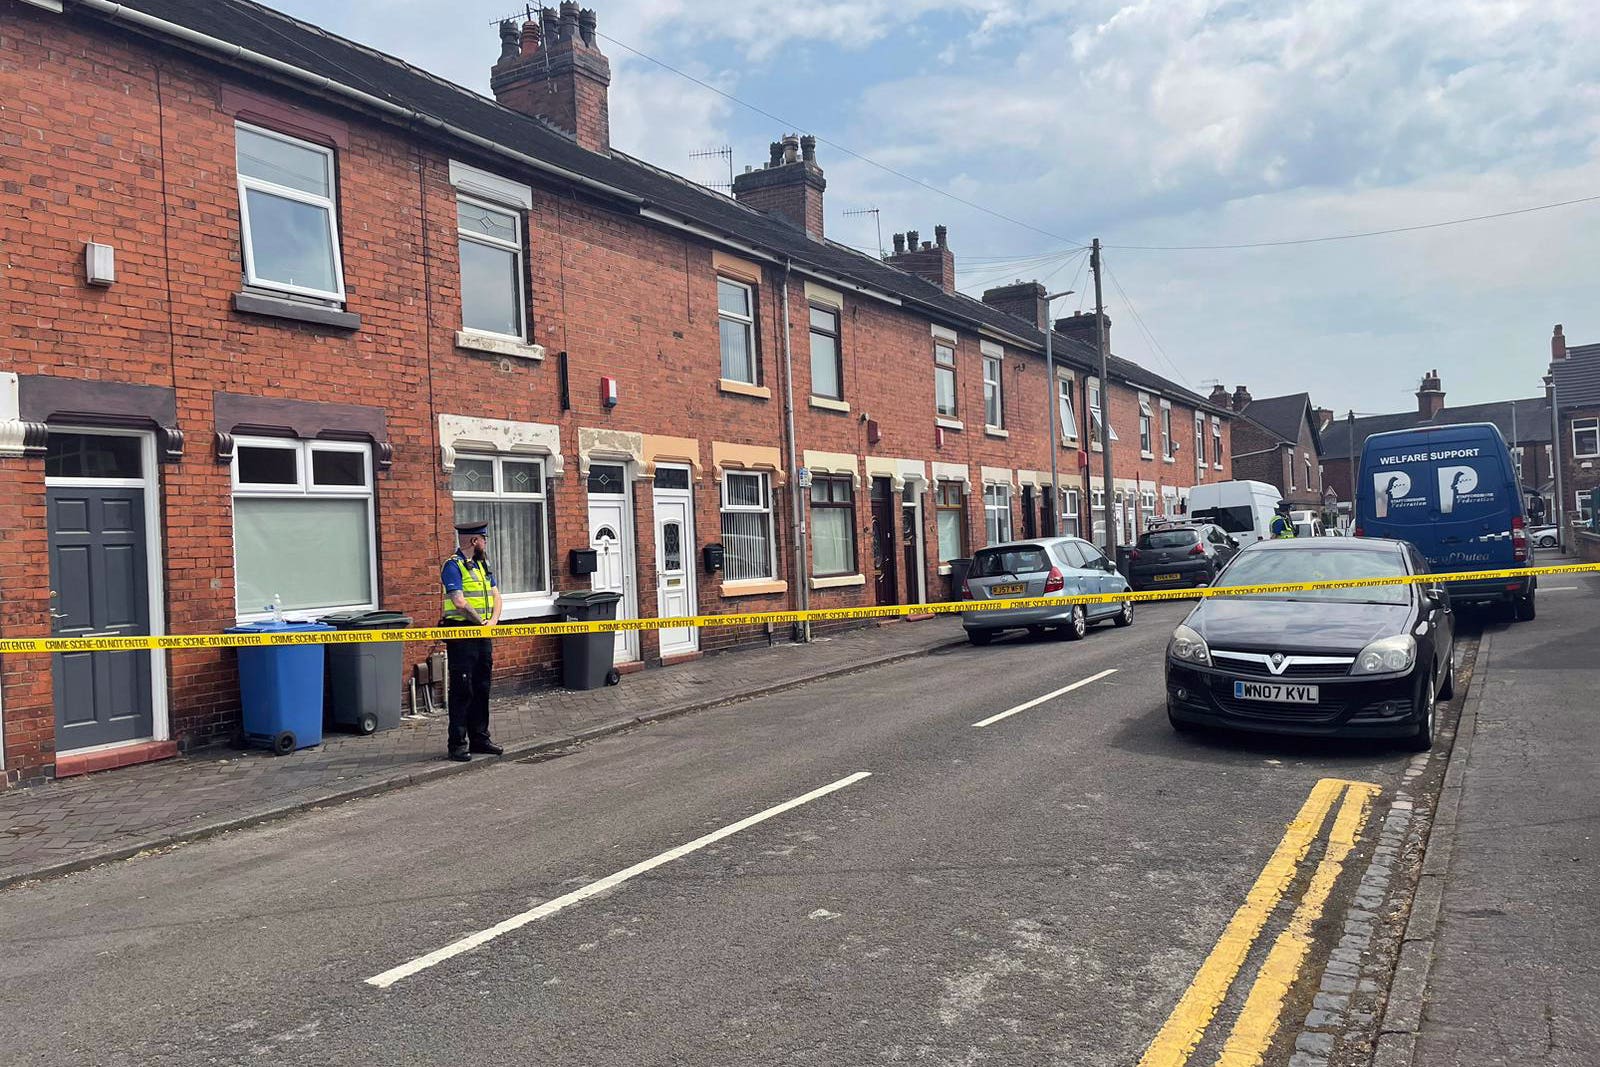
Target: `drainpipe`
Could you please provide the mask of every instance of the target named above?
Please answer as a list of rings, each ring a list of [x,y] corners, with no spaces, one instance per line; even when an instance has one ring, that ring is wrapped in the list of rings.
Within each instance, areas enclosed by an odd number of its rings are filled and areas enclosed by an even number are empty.
[[[782,336],[784,415],[792,515],[792,543],[794,547],[794,564],[795,586],[799,594],[799,608],[803,611],[810,608],[809,587],[806,579],[807,537],[803,499],[804,490],[800,485],[796,440],[793,387],[789,291],[791,276],[791,260],[785,258],[781,303],[783,326]],[[806,621],[796,625],[795,632],[797,641],[807,642],[811,641],[811,625]]]

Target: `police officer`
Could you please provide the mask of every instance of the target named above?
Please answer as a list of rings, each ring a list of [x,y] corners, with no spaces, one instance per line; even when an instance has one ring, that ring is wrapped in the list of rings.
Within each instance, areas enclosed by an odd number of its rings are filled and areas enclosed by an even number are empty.
[[[449,717],[448,754],[451,761],[470,762],[472,752],[499,756],[503,751],[490,737],[489,696],[492,673],[492,640],[486,637],[471,637],[446,641],[449,679]],[[442,565],[443,609],[442,626],[495,625],[500,619],[502,604],[495,577],[486,557],[487,524],[482,522],[457,523],[458,548]]]
[[[1289,517],[1290,505],[1286,502],[1280,502],[1277,508],[1277,513],[1270,524],[1270,536],[1275,539],[1292,539],[1296,537],[1295,527]]]

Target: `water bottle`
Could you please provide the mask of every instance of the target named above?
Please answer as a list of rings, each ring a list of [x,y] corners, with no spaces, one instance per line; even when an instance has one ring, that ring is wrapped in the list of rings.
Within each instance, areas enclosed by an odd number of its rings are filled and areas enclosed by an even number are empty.
[[[285,621],[283,616],[282,609],[281,596],[275,593],[273,597],[272,602],[269,606],[272,622],[276,625],[282,625]]]

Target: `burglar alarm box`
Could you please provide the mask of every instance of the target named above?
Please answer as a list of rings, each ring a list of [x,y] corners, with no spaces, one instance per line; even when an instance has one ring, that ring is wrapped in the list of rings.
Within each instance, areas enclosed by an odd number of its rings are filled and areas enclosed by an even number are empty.
[[[570,561],[570,575],[579,577],[593,574],[597,569],[597,551],[592,548],[572,548],[569,553]]]
[[[724,546],[720,543],[705,544],[703,551],[705,569],[708,573],[722,571],[724,564]]]

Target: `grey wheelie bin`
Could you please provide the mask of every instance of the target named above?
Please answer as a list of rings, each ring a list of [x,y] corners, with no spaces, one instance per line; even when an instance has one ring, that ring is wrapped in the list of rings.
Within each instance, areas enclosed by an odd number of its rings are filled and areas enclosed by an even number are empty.
[[[611,630],[589,633],[562,634],[562,681],[565,688],[576,690],[590,690],[619,683],[620,676],[613,666],[615,635]],[[555,601],[565,621],[602,621],[615,619],[620,594],[608,591],[584,590],[560,593]]]
[[[328,722],[366,734],[399,727],[402,708],[403,642],[384,642],[326,645],[326,706]],[[372,630],[410,627],[412,619],[396,612],[380,610],[352,610],[323,615],[318,621],[337,630]]]

